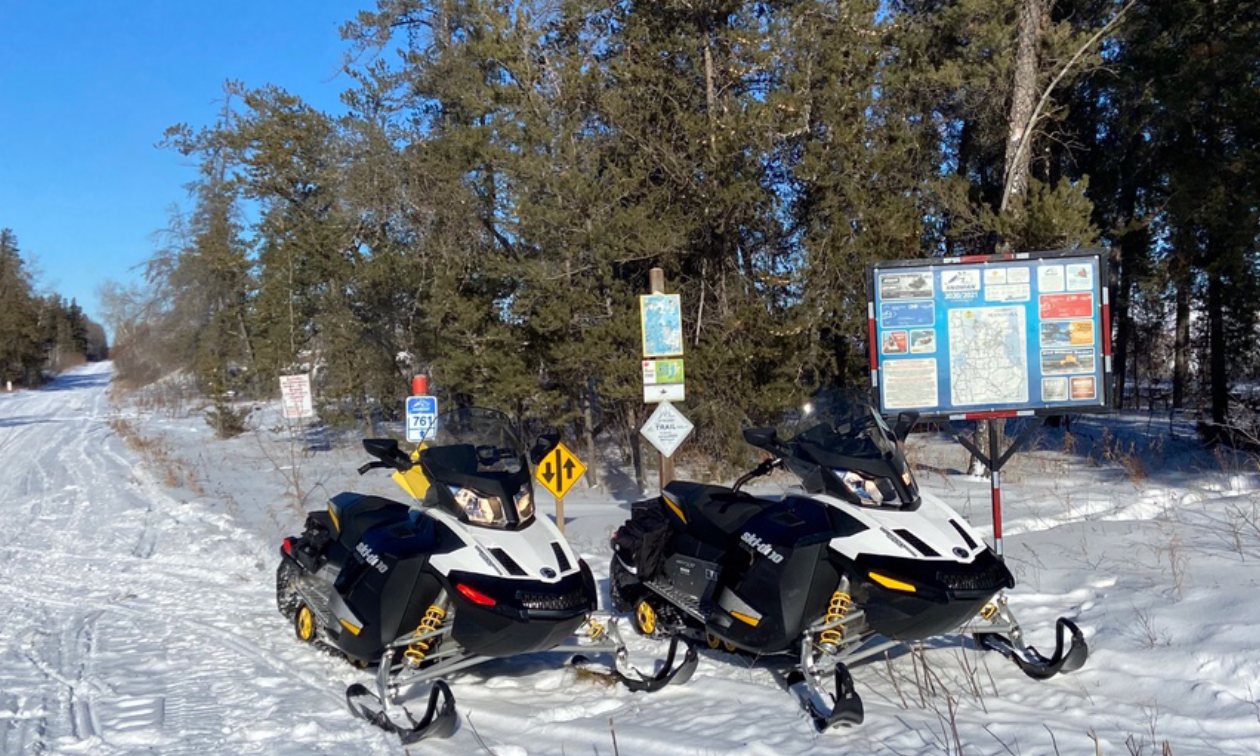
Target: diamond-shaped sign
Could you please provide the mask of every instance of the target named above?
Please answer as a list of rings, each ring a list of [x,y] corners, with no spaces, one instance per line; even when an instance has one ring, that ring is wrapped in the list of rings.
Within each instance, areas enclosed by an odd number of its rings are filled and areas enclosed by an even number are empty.
[[[563,498],[573,485],[586,471],[585,465],[561,443],[543,457],[536,469],[535,478],[549,491],[559,499]]]
[[[694,427],[692,423],[668,402],[661,402],[640,431],[664,457],[671,457],[685,438],[690,434]]]

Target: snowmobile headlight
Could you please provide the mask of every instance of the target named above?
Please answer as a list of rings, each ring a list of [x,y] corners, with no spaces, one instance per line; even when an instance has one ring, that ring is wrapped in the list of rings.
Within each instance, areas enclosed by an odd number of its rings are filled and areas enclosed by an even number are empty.
[[[451,486],[451,491],[455,499],[470,523],[494,527],[500,527],[506,524],[502,501],[499,497],[485,495],[473,489]]]
[[[898,501],[898,495],[896,489],[891,480],[857,471],[833,469],[834,474],[865,503],[875,506]]]
[[[534,514],[535,508],[531,493],[528,489],[526,489],[517,494],[515,503],[520,521],[523,523],[529,520]]]

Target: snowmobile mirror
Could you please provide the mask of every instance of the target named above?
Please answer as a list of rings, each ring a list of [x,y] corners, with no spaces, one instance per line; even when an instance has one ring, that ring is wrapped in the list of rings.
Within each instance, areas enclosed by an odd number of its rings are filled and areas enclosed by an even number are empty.
[[[388,466],[403,471],[410,469],[412,464],[409,456],[401,450],[396,439],[363,439],[362,443],[368,454],[379,459]]]
[[[893,429],[894,436],[898,440],[904,440],[910,431],[918,421],[919,413],[912,411],[898,413],[897,421]]]
[[[560,436],[559,432],[553,429],[546,429],[536,439],[529,453],[529,458],[531,463],[537,465],[560,441]]]
[[[746,441],[754,446],[774,451],[768,447],[777,445],[778,439],[776,428],[771,427],[744,428],[743,435]]]

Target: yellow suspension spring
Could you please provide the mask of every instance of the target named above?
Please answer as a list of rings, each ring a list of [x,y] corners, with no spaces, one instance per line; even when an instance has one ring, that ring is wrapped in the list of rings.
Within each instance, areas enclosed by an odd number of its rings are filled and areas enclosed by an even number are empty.
[[[837,590],[832,596],[825,615],[825,623],[830,624],[838,622],[844,618],[853,606],[853,600],[849,593],[843,590]],[[827,646],[833,648],[839,644],[843,637],[843,628],[837,625],[821,632],[819,638],[820,645]]]
[[[998,606],[993,602],[988,602],[980,611],[979,613],[982,618],[986,620],[991,620],[998,614]]]
[[[598,641],[606,632],[605,625],[593,617],[587,617],[587,631],[589,638],[593,641]]]
[[[425,635],[436,631],[441,625],[446,615],[446,611],[439,605],[433,604],[428,609],[419,623],[415,632],[416,635]],[[404,652],[405,659],[417,667],[425,658],[433,643],[437,639],[431,638],[426,638],[411,643]]]

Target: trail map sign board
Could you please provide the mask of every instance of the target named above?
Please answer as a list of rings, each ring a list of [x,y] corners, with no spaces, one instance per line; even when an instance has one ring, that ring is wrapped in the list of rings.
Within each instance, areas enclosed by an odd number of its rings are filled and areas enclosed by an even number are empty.
[[[650,294],[640,296],[641,321],[644,358],[675,357],[683,355],[682,321],[681,316],[681,296],[677,294]]]
[[[1098,250],[1062,252],[1043,252],[877,263],[868,267],[868,305],[871,376],[879,408],[885,415],[913,409],[925,417],[973,418],[1109,411],[1111,359],[1106,257]]]

